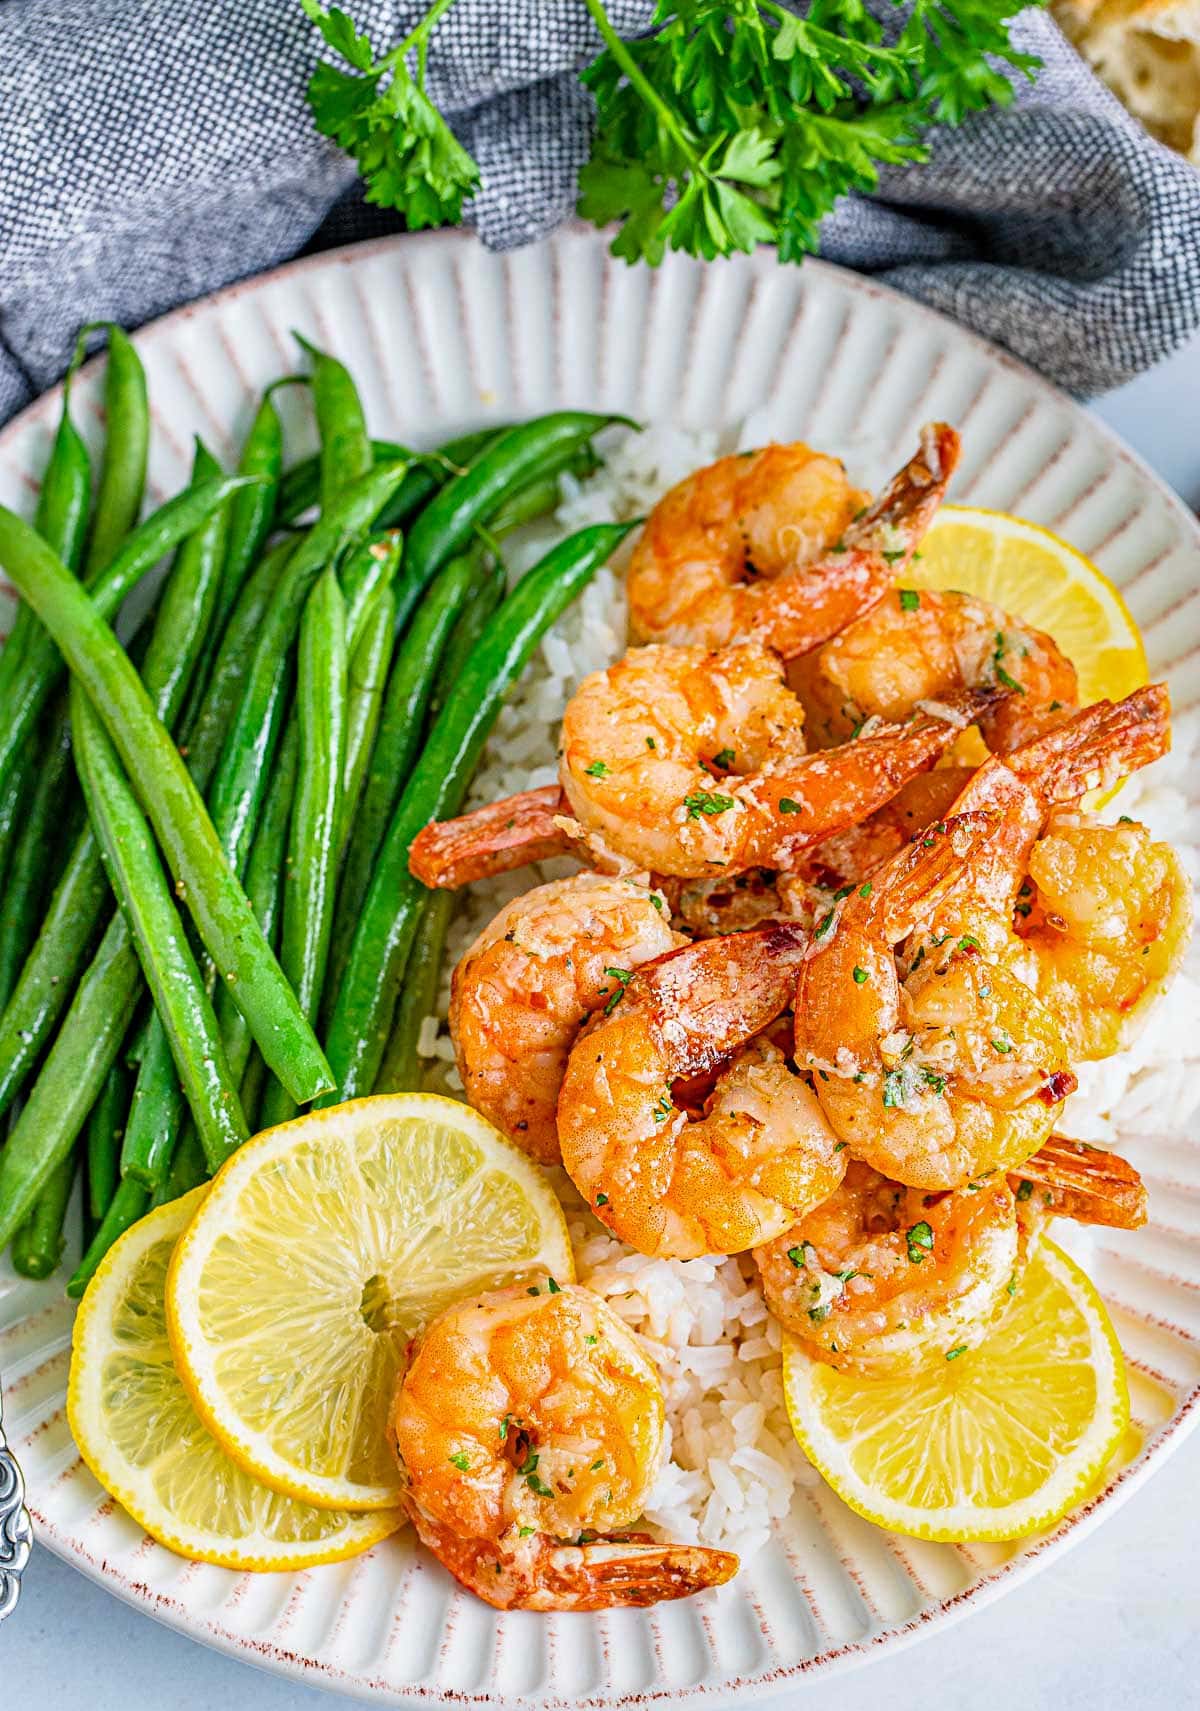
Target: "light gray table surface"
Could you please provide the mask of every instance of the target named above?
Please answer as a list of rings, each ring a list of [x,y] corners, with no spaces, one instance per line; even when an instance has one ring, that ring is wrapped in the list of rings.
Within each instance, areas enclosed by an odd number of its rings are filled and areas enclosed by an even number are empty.
[[[845,1675],[805,1684],[774,1703],[804,1703],[807,1711],[879,1711],[880,1706],[909,1708],[933,1698],[948,1711],[994,1711],[1003,1706],[1028,1711],[1095,1711],[1095,1706],[1131,1705],[1139,1711],[1179,1711],[1200,1704],[1200,1431],[1128,1503],[1059,1562],[994,1604],[924,1642]],[[214,1711],[331,1711],[336,1699],[324,1691],[272,1677],[199,1646],[127,1607],[44,1551],[35,1551],[18,1611],[0,1632],[0,1706],[20,1711]],[[1166,363],[1092,406],[1184,498],[1200,509],[1200,342],[1199,338]]]

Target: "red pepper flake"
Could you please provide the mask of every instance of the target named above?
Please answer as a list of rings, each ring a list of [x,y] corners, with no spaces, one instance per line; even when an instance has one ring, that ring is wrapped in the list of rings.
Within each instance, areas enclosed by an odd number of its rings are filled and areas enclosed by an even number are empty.
[[[1046,1106],[1056,1105],[1064,1100],[1078,1088],[1078,1078],[1071,1071],[1061,1071],[1052,1073],[1043,1087],[1039,1088],[1036,1095]]]

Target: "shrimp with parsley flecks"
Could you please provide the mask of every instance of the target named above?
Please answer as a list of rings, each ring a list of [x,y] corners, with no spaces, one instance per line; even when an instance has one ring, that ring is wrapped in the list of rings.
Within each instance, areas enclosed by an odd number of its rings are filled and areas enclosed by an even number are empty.
[[[840,462],[800,444],[780,445],[725,458],[688,476],[656,504],[634,549],[627,578],[632,630],[636,639],[718,647],[753,635],[790,660],[817,646],[883,598],[921,540],[943,498],[959,456],[959,435],[939,422],[922,430],[920,448],[874,504],[850,485]]]
[[[465,1300],[440,1315],[421,1334],[395,1396],[390,1425],[403,1481],[403,1501],[420,1538],[458,1581],[496,1608],[585,1611],[678,1598],[729,1580],[738,1568],[736,1555],[694,1546],[663,1544],[626,1529],[641,1515],[663,1455],[665,1407],[659,1377],[629,1330],[599,1296],[544,1277]]]
[[[862,819],[916,773],[931,766],[992,692],[862,733],[856,741],[816,754],[805,753],[802,710],[784,683],[778,657],[754,641],[710,651],[702,647],[652,646],[632,650],[613,666],[586,678],[564,711],[560,773],[563,790],[598,865],[617,858],[637,870],[688,878],[761,866],[785,866],[812,843]]]
[[[512,900],[496,915],[457,964],[452,983],[450,1026],[460,1073],[468,1100],[520,1147],[542,1163],[557,1163],[559,1154],[554,1114],[568,1055],[582,1024],[596,1010],[612,1010],[637,966],[669,951],[682,940],[669,926],[669,914],[662,895],[621,878],[587,873],[543,885]]]
[[[767,1030],[789,1005],[808,935],[783,924],[686,946],[636,971],[610,1014],[596,1016],[572,1049],[559,1098],[557,1118],[563,1164],[596,1216],[621,1238],[648,1255],[682,1258],[743,1251],[783,1230],[837,1187],[847,1159],[805,1078],[795,1072]]]
[[[788,871],[765,873],[761,870],[688,882],[665,882],[674,917],[682,930],[705,937],[773,919],[791,919],[814,926],[840,896],[871,876],[927,827],[969,808],[990,809],[998,815],[994,833],[946,899],[970,900],[978,926],[985,906],[987,937],[1017,952],[1010,926],[1031,914],[1032,884],[1027,877],[1031,853],[1053,805],[1073,803],[1088,790],[1134,771],[1165,754],[1169,742],[1168,699],[1163,685],[1147,685],[1117,703],[1097,702],[1001,759],[992,756],[980,769],[952,764],[915,776],[869,817],[799,853]],[[1171,970],[1157,966],[1166,949],[1160,945],[1145,966],[1150,979],[1165,978]],[[1035,985],[1024,958],[1014,956],[1014,969]],[[1177,953],[1177,934],[1163,933]],[[1148,926],[1136,948],[1154,935]]]
[[[1122,1158],[1055,1135],[1011,1177],[993,1171],[957,1190],[928,1193],[896,1183],[859,1161],[852,1162],[839,1189],[790,1230],[753,1254],[769,1307],[782,1324],[817,1358],[877,1378],[920,1369],[930,1362],[958,1356],[981,1342],[1015,1297],[1025,1263],[1046,1222],[1054,1215],[1131,1230],[1146,1222],[1146,1196],[1137,1172]]]
[[[898,588],[801,662],[788,674],[806,708],[813,744],[843,742],[867,717],[901,718],[916,708],[969,688],[996,687],[1010,690],[1009,695],[983,711],[978,722],[990,749],[1004,753],[1046,730],[1076,709],[1078,692],[1075,668],[1049,636],[989,603],[963,593]]]
[[[796,1062],[816,1072],[815,1089],[831,1126],[854,1155],[900,1183],[932,1190],[958,1187],[988,1171],[1014,1169],[1038,1149],[1053,1125],[1055,1109],[1077,1084],[1056,1018],[1014,974],[985,954],[980,937],[963,924],[940,932],[915,932],[975,862],[1002,821],[993,810],[977,809],[938,823],[824,916],[814,931],[814,949],[801,967],[795,1001]]]

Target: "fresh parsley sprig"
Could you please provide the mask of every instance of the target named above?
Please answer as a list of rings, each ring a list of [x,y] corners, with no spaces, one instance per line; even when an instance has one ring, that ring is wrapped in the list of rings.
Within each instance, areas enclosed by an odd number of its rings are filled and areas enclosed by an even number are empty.
[[[316,24],[327,45],[352,69],[345,72],[324,59],[317,65],[307,91],[318,129],[354,158],[365,183],[367,201],[399,210],[411,229],[461,223],[463,202],[479,188],[478,168],[427,95],[425,86],[428,45],[434,26],[454,0],[437,0],[410,34],[380,59],[346,12],[337,7],[323,8],[317,0],[300,0],[307,15]],[[415,77],[408,62],[414,54],[416,61]]]
[[[615,32],[602,0],[578,0],[590,13],[605,47],[582,75],[596,102],[597,124],[591,157],[580,174],[579,212],[599,225],[620,224],[612,250],[626,259],[658,263],[669,247],[708,259],[774,243],[782,260],[795,261],[817,247],[820,223],[842,194],[874,190],[882,166],[926,159],[928,130],[1013,98],[1003,67],[1031,77],[1040,62],[1012,46],[1008,26],[1021,0],[897,0],[896,28],[886,31],[861,0],[810,0],[798,11],[773,0],[659,0],[648,34],[627,42]],[[329,46],[352,68],[346,73],[322,61],[308,89],[318,127],[355,157],[366,180],[368,199],[401,210],[410,226],[456,223],[479,181],[477,168],[425,94],[425,64],[430,34],[452,0],[436,0],[410,35],[380,60],[345,12],[301,0]]]

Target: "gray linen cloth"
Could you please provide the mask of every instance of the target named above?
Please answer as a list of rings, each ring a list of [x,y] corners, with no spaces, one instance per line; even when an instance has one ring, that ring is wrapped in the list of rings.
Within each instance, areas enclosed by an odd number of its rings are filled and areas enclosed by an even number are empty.
[[[172,307],[297,253],[395,229],[396,219],[361,202],[352,164],[315,132],[303,94],[320,42],[295,0],[5,0],[0,6],[0,421],[61,375],[77,325],[101,317],[134,327]],[[1143,135],[1087,70],[1044,13],[1026,12],[1017,23],[1019,41],[1046,61],[1035,87],[1021,86],[1014,106],[937,133],[929,164],[888,171],[875,198],[847,197],[823,226],[822,251],[828,258],[869,272],[975,328],[1081,396],[1118,384],[1167,354],[1200,325],[1200,173]],[[431,91],[481,165],[484,186],[468,212],[484,243],[501,250],[542,238],[572,212],[576,172],[589,151],[590,101],[574,74],[599,43],[581,0],[458,0],[437,30],[430,58]],[[350,0],[349,8],[381,51],[426,9],[414,0]],[[645,28],[652,0],[613,0],[609,13],[625,34]]]

